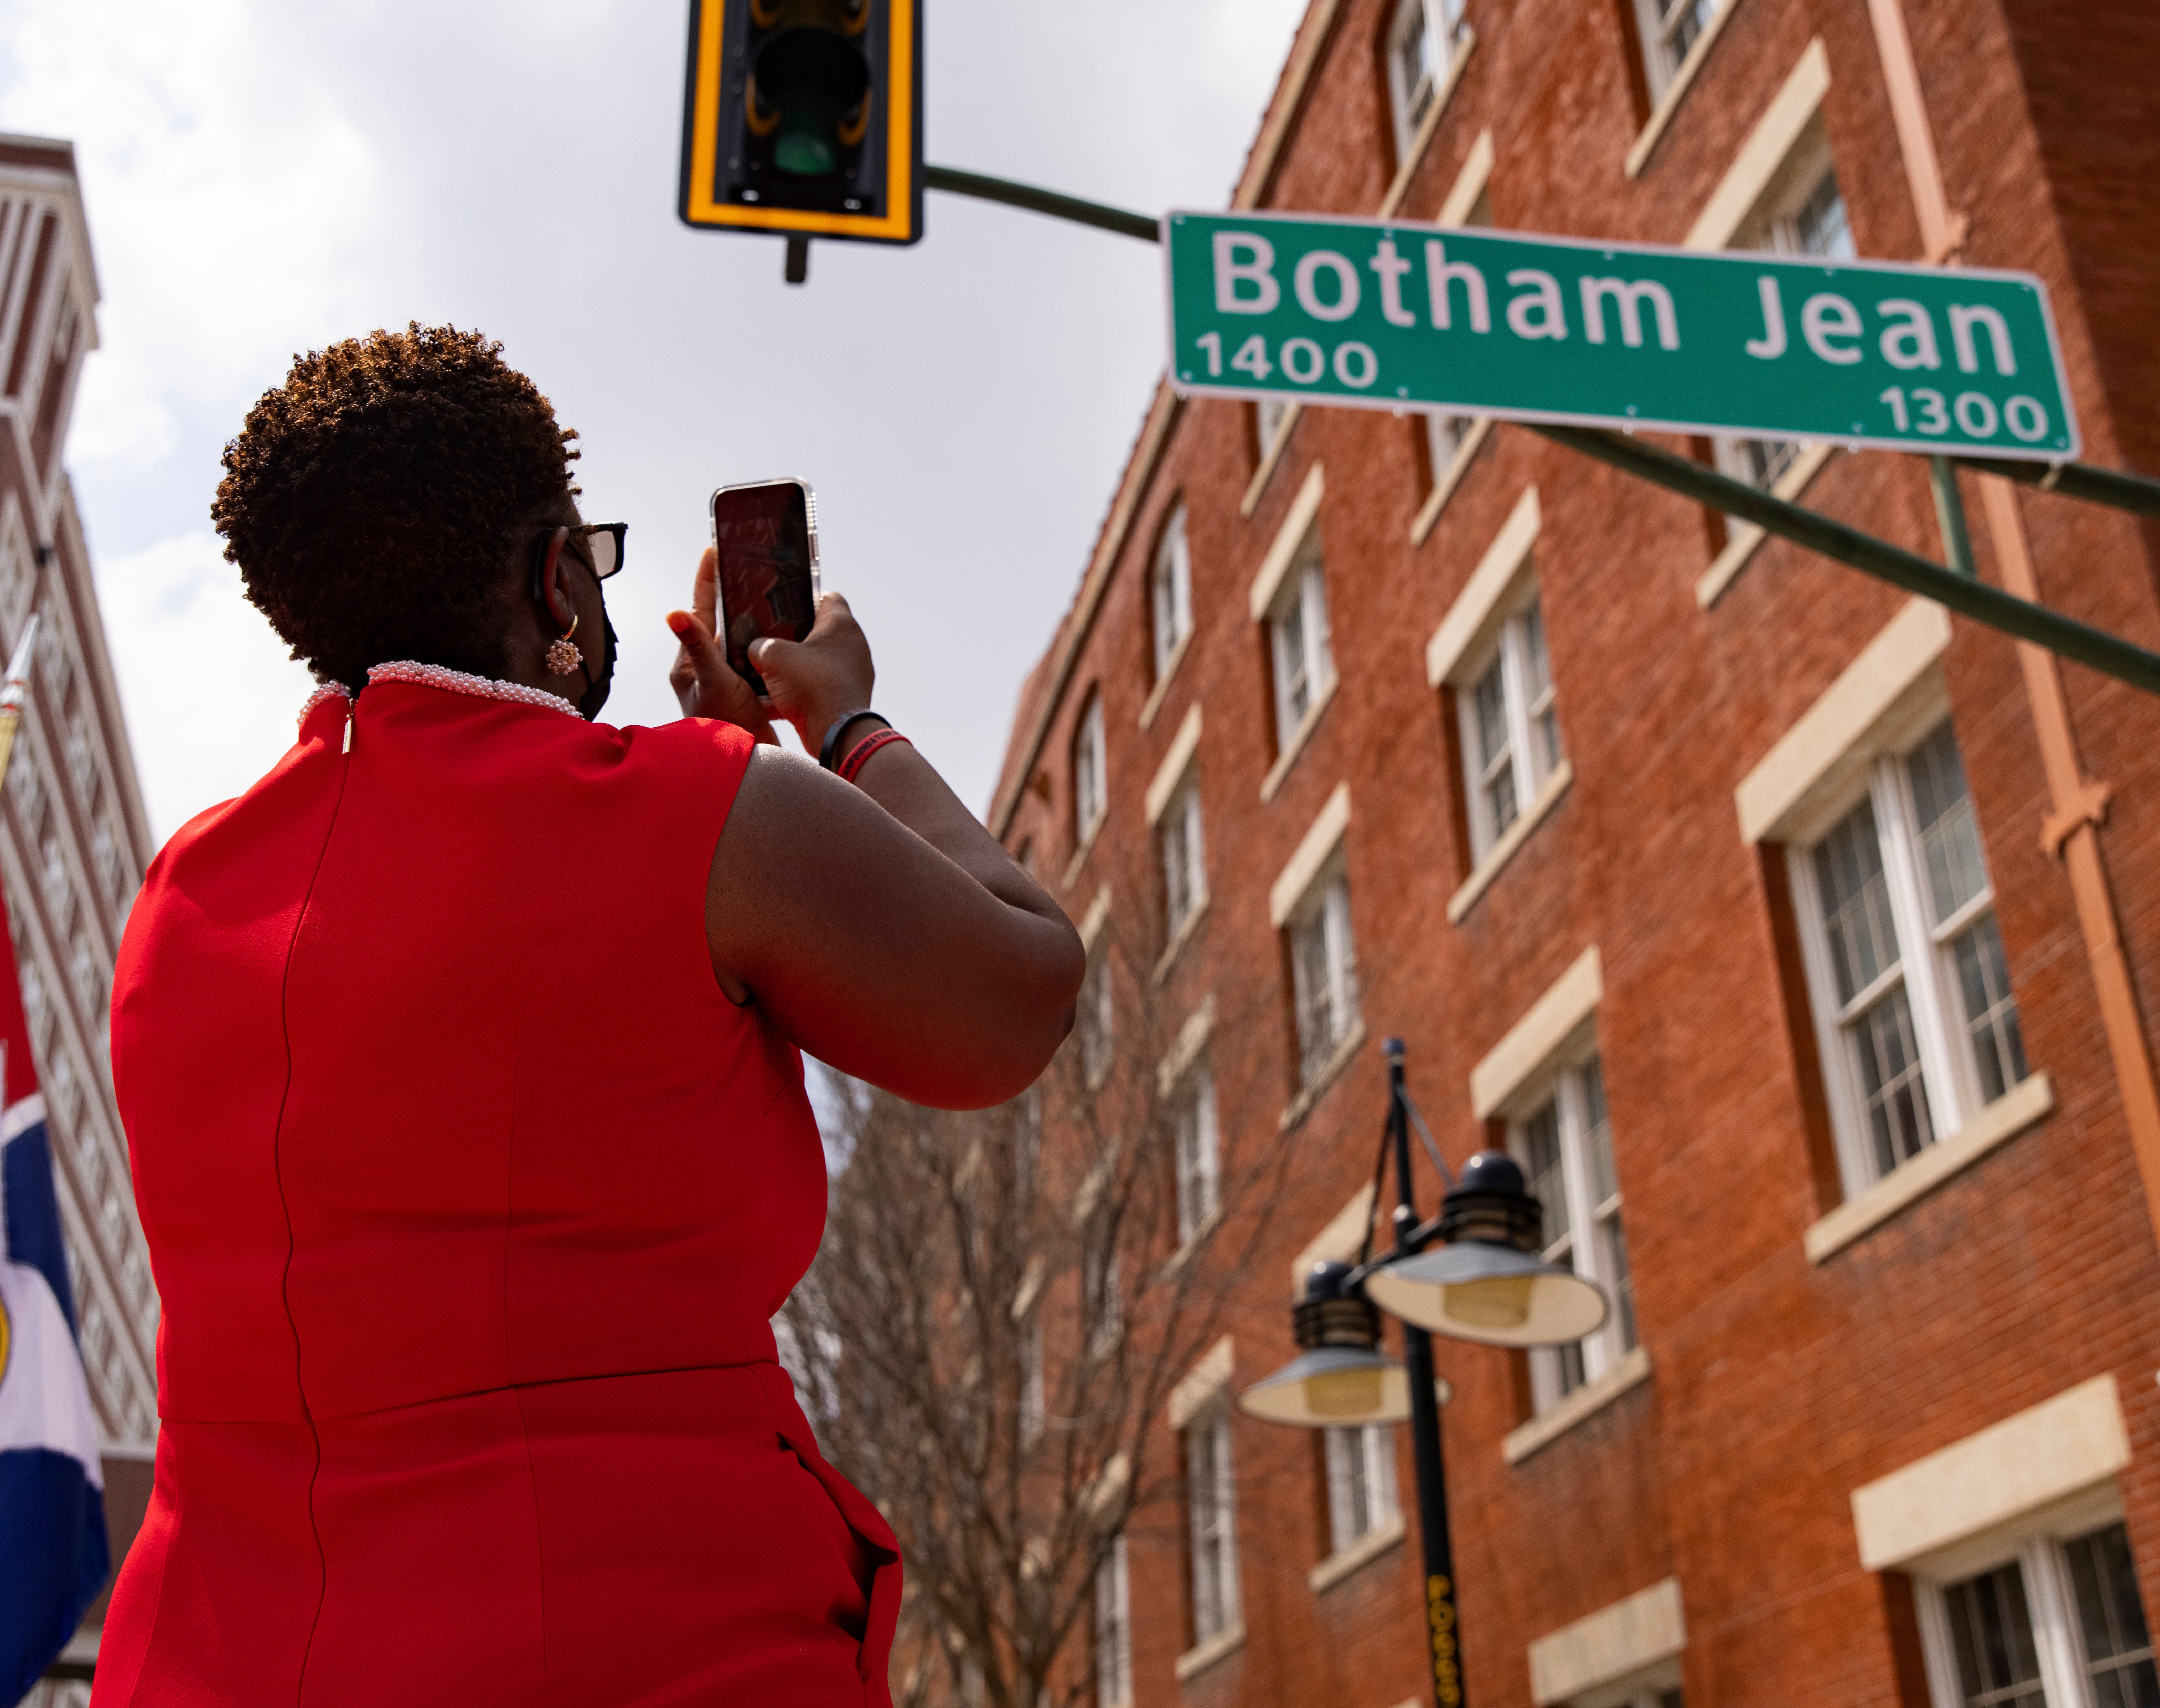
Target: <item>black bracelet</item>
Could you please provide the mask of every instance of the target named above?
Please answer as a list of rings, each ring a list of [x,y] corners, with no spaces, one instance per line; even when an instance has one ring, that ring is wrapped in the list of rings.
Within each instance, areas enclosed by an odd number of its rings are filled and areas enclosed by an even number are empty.
[[[865,707],[843,713],[831,723],[823,740],[819,758],[820,766],[829,771],[833,770],[836,758],[836,750],[842,734],[853,721],[865,717],[874,718],[890,729],[890,720]]]

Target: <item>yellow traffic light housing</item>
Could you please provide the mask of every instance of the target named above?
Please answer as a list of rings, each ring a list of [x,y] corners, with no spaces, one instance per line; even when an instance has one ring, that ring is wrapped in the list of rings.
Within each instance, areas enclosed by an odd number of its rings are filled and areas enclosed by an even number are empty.
[[[691,0],[678,214],[692,226],[781,234],[791,239],[790,278],[797,278],[795,257],[810,237],[908,244],[922,236],[921,0]]]

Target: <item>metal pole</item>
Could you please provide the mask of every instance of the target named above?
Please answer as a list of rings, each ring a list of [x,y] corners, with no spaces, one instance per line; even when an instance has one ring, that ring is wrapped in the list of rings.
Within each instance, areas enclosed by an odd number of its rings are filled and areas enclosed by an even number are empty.
[[[1944,544],[1945,563],[1950,569],[1966,580],[1977,580],[1978,576],[1955,466],[1950,458],[1939,455],[1929,458],[1929,480]]]
[[[1466,1700],[1461,1664],[1460,1628],[1446,1493],[1441,1433],[1430,1333],[1404,1322],[1405,1363],[1410,1390],[1410,1420],[1423,1556],[1430,1676],[1438,1708],[1462,1708]],[[1418,1221],[1415,1206],[1407,1112],[1403,1088],[1403,1043],[1392,1038],[1385,1045],[1389,1080],[1389,1130],[1394,1146],[1399,1202],[1393,1217],[1398,1258],[1414,1254],[1410,1237]]]
[[[991,176],[936,165],[925,165],[923,183],[927,189],[983,199],[1155,242],[1161,241],[1159,219]]]
[[[1586,428],[1526,423],[1545,438],[1744,520],[1976,620],[2151,692],[2160,694],[2160,656],[2047,607],[2018,598],[1821,515],[1788,502],[1631,436]]]
[[[1963,467],[2057,493],[2060,496],[2117,508],[2149,517],[2160,517],[2160,480],[2126,471],[2105,469],[2080,463],[2050,465],[2028,461],[1960,456],[1952,459]]]

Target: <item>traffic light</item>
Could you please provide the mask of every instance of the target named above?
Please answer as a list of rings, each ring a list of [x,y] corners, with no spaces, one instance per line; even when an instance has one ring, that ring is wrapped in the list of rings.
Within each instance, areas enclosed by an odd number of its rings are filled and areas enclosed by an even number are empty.
[[[921,0],[691,0],[678,213],[692,226],[782,234],[789,238],[788,277],[800,283],[809,237],[911,244],[922,231]]]

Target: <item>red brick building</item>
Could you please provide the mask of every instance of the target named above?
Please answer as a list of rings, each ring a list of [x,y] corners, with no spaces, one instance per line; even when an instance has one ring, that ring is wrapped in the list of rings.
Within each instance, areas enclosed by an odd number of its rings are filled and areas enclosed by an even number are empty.
[[[1190,1107],[1177,1172],[1197,1217],[1238,1132],[1215,1108],[1278,1108],[1296,1157],[1265,1269],[1172,1406],[1189,1515],[1133,1534],[1101,1587],[1096,1693],[1104,1707],[1430,1701],[1406,1440],[1310,1436],[1244,1419],[1228,1400],[1290,1357],[1289,1286],[1301,1265],[1355,1248],[1384,1096],[1383,1036],[1407,1040],[1411,1087],[1453,1161],[1488,1142],[1512,1148],[1546,1204],[1546,1238],[1621,1306],[1582,1347],[1527,1356],[1442,1342],[1446,1435],[1469,1699],[1481,1704],[2104,1705],[2158,1700],[2146,1611],[2160,1605],[2160,1133],[2149,1020],[2160,1004],[2160,703],[1504,425],[1156,396],[1072,610],[1023,695],[992,826],[1090,924],[1148,950],[1103,961],[1088,1027],[1110,1033],[1135,989],[1197,1016],[1217,993],[1281,992],[1275,1021],[1218,1028],[1160,1077]],[[2160,11],[2003,0],[1314,0],[1237,193],[1236,203],[1656,242],[2032,268],[2051,289],[2090,462],[2160,470],[2160,235],[2145,212],[2160,171]],[[2160,647],[2159,537],[2131,516],[1964,476],[1982,578]],[[1816,445],[1666,442],[1930,558],[1943,553],[1922,462]]]

